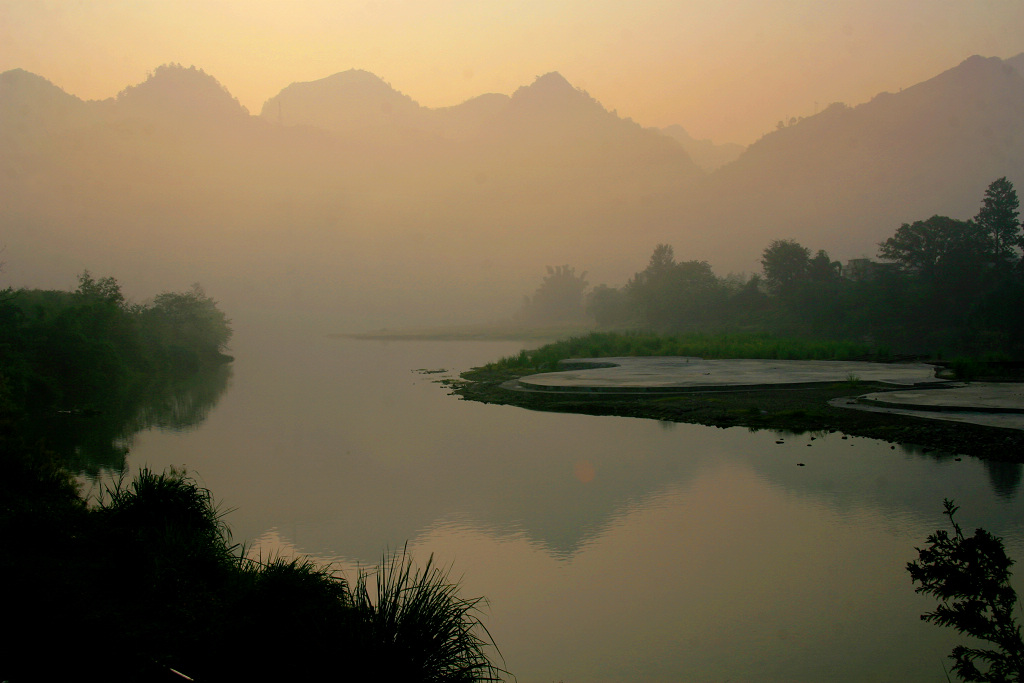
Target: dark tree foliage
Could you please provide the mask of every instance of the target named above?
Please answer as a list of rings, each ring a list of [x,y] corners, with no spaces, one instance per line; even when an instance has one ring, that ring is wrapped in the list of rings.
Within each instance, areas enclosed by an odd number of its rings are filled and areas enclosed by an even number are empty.
[[[774,240],[764,251],[761,261],[766,281],[770,291],[776,294],[785,294],[791,292],[797,284],[806,280],[811,267],[811,259],[810,250],[793,240]]]
[[[1001,268],[1009,265],[1018,260],[1017,247],[1024,247],[1022,243],[1021,224],[1019,220],[1019,201],[1016,191],[1006,177],[1001,177],[990,184],[987,189],[980,209],[974,221],[978,226],[986,241],[986,252],[992,264]]]
[[[985,251],[984,235],[975,223],[936,215],[926,220],[900,226],[894,236],[879,244],[879,258],[897,263],[900,268],[925,278],[933,278],[941,270],[966,266],[978,267]]]
[[[567,265],[547,267],[547,275],[532,297],[527,297],[519,314],[520,319],[527,322],[540,323],[572,322],[580,320],[584,314],[584,293],[588,285],[585,272],[577,275],[574,268]]]
[[[96,409],[101,403],[115,403],[157,374],[189,375],[203,366],[214,365],[227,359],[221,352],[231,335],[228,319],[198,286],[186,293],[161,293],[152,305],[127,305],[119,284],[112,276],[95,280],[87,270],[79,278],[79,288],[74,292],[19,290],[0,301],[0,377],[17,405],[28,411]]]
[[[1018,230],[1016,195],[1010,183],[1001,178],[990,185],[983,210],[974,222],[938,216],[901,225],[890,238],[879,244],[882,263],[861,259],[847,272],[823,250],[814,251],[793,240],[773,240],[762,254],[763,275],[717,277],[705,261],[677,261],[672,245],[657,244],[646,267],[618,289],[601,284],[588,295],[586,311],[602,329],[639,329],[661,332],[764,332],[792,337],[811,337],[872,343],[883,353],[926,355],[943,358],[965,355],[1004,362],[1024,355],[1024,261],[1014,268],[1007,267],[1008,261],[994,262],[991,225],[1001,224],[1003,244],[1011,245]]]
[[[724,299],[724,288],[707,262],[695,260],[676,262],[672,246],[660,243],[654,250],[646,269],[634,275],[624,288],[624,294],[636,311],[638,322],[649,329],[670,330],[690,329],[709,323],[715,306]]]
[[[106,277],[96,280],[91,276],[90,271],[86,270],[79,276],[79,286],[76,292],[83,299],[94,302],[105,303],[120,308],[124,306],[125,300],[120,288],[120,284],[112,277]]]
[[[633,313],[625,293],[619,289],[602,284],[593,288],[587,297],[586,311],[595,321],[599,328],[610,328],[628,326],[633,322]]]
[[[949,658],[954,659],[953,670],[963,681],[996,682],[1024,680],[1024,642],[1013,612],[1017,609],[1017,597],[1010,583],[1012,560],[1006,556],[1002,540],[979,527],[972,536],[966,536],[953,517],[959,508],[948,498],[944,503],[944,512],[952,526],[952,534],[945,530],[939,530],[928,536],[926,548],[917,548],[919,559],[906,565],[912,581],[919,584],[914,591],[936,597],[940,601],[935,610],[922,615],[923,620],[942,626],[947,626],[989,645],[971,647],[960,645],[954,648]]]

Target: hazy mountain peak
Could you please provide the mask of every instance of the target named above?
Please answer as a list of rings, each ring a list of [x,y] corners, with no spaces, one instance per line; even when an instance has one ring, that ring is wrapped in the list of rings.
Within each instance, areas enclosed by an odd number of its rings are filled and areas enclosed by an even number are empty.
[[[45,86],[60,89],[49,81],[49,80],[20,68],[16,68],[0,73],[0,87],[7,88],[15,88],[36,87]]]
[[[604,107],[587,93],[573,86],[558,72],[551,72],[536,78],[532,84],[518,88],[509,99],[512,110],[532,116],[551,117],[563,117],[568,116],[574,118],[582,115],[599,118],[608,114]]]
[[[583,93],[574,87],[558,72],[550,72],[536,78],[532,84],[518,88],[512,95],[512,101],[530,100],[535,101],[553,101],[579,98]]]
[[[30,98],[34,99],[43,98],[50,100],[79,101],[76,97],[68,94],[61,88],[45,78],[22,69],[16,68],[0,74],[0,98],[6,102],[14,98]]]
[[[423,108],[410,97],[398,91],[378,76],[365,70],[351,69],[313,81],[292,83],[266,102],[261,111],[262,117],[289,125],[310,125],[331,130],[344,130],[378,125],[384,122],[415,117]]]
[[[86,104],[76,97],[67,93],[47,79],[22,69],[13,69],[0,74],[0,124],[8,129],[23,131],[23,126],[53,125],[61,121],[70,120],[85,108]]]
[[[358,69],[349,69],[309,83],[315,83],[320,82],[334,86],[357,87],[369,87],[384,91],[397,92],[387,83],[383,79],[369,71]]]
[[[557,70],[537,77],[531,86],[526,86],[538,90],[546,90],[552,92],[562,90],[576,90]]]
[[[194,66],[186,68],[179,64],[160,65],[142,84],[130,86],[118,94],[116,101],[119,106],[158,112],[169,115],[184,115],[190,118],[248,115],[247,110],[213,77]]]

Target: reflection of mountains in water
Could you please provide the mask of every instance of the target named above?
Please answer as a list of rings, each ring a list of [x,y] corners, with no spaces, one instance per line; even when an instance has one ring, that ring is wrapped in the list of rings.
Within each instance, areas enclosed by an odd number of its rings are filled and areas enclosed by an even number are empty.
[[[966,465],[978,480],[977,491],[984,492],[984,478],[997,497],[1007,502],[1017,496],[1024,466],[1019,463],[984,461],[980,464],[971,457],[955,461],[956,456],[913,448],[902,448],[894,453],[886,443],[862,438],[843,439],[841,434],[818,435],[810,447],[810,436],[789,436],[775,458],[769,448],[744,449],[750,456],[744,462],[769,488],[778,488],[802,497],[827,499],[829,506],[846,513],[868,505],[885,511],[891,517],[931,510],[950,494],[950,479],[931,471],[934,465]],[[617,463],[607,461],[595,466],[601,476],[575,490],[564,488],[564,482],[542,482],[525,490],[530,493],[498,502],[478,523],[490,534],[500,537],[522,536],[559,559],[568,560],[625,517],[658,504],[668,490],[676,490],[681,495],[702,495],[695,481],[710,464],[708,458],[682,452],[653,454],[644,458],[643,467],[636,467],[629,457]],[[980,517],[982,503],[971,503]],[[688,429],[710,429],[687,424]],[[797,467],[797,461],[807,461],[804,467]]]
[[[165,430],[182,431],[196,428],[204,421],[228,386],[232,371],[231,364],[224,363],[184,378],[164,378],[120,401],[100,402],[96,410],[54,415],[34,421],[26,427],[72,470],[93,476],[104,470],[123,471],[126,465],[125,458],[135,434],[154,427]]]

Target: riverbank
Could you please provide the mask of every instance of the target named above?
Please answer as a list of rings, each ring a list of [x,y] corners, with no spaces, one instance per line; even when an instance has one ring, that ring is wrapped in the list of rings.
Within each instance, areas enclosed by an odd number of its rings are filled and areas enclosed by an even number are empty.
[[[933,453],[938,457],[968,455],[986,459],[1024,462],[1024,431],[931,419],[899,414],[853,410],[829,404],[832,400],[894,390],[893,385],[879,382],[852,381],[810,386],[791,387],[768,385],[754,389],[709,392],[697,390],[670,394],[592,394],[515,391],[501,385],[533,373],[490,367],[463,372],[459,380],[444,380],[452,393],[466,400],[521,407],[532,410],[643,418],[720,427],[742,427],[791,433],[838,432],[849,435],[872,438]]]

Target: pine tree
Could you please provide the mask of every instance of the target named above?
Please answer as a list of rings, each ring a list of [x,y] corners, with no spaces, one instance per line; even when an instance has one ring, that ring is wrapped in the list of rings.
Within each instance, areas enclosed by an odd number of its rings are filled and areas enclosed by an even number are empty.
[[[989,257],[997,267],[1004,267],[1017,259],[1016,247],[1022,246],[1021,224],[1019,220],[1019,201],[1016,191],[1005,176],[992,182],[987,188],[980,210],[974,220],[988,240]]]

